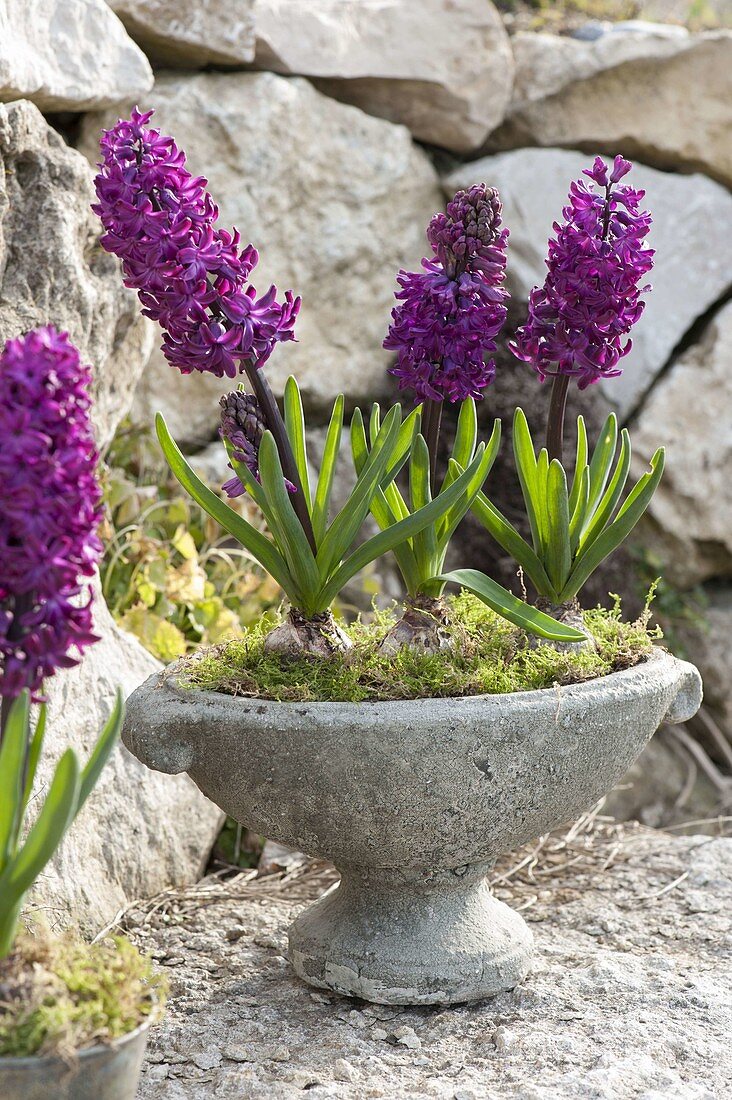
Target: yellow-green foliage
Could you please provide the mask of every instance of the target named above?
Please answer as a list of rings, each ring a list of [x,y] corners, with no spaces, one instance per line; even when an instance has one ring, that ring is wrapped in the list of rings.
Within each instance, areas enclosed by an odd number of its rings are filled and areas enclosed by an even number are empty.
[[[280,601],[280,589],[241,548],[233,546],[225,532],[185,496],[164,465],[161,455],[151,447],[149,433],[123,426],[107,455],[109,466],[104,483],[107,513],[105,558],[101,569],[103,590],[114,617],[126,629],[135,634],[148,650],[166,663],[203,644],[210,645],[241,634],[243,629]],[[251,522],[260,523],[249,498],[243,497],[238,504]]]
[[[0,963],[0,1057],[55,1053],[68,1056],[83,1048],[120,1037],[132,1031],[147,1019],[160,1014],[165,998],[165,980],[155,973],[150,959],[140,954],[128,940],[118,936],[90,946],[67,935],[57,939],[42,931],[34,935],[20,934],[11,955]]]
[[[395,655],[383,656],[377,645],[394,621],[394,612],[378,613],[370,624],[359,620],[348,629],[355,644],[351,652],[328,659],[289,659],[263,652],[263,638],[269,626],[253,628],[244,636],[188,660],[182,675],[183,683],[194,689],[284,701],[351,701],[448,697],[538,689],[596,678],[635,664],[650,652],[653,637],[647,630],[647,613],[636,624],[623,622],[618,602],[611,610],[600,608],[584,613],[587,626],[597,641],[597,651],[560,652],[549,644],[531,645],[525,635],[469,594],[463,593],[448,600],[456,645],[454,649],[427,656],[404,649]]]

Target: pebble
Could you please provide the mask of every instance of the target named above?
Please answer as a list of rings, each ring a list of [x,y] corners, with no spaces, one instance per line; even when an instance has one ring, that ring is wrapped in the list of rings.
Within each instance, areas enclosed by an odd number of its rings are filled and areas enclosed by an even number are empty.
[[[191,1059],[196,1066],[204,1071],[213,1069],[221,1065],[222,1059],[221,1051],[215,1049],[209,1052],[201,1052],[193,1055]]]
[[[515,1033],[503,1025],[501,1025],[493,1032],[493,1043],[498,1051],[504,1053],[509,1051],[516,1045],[517,1037]]]
[[[412,1027],[407,1026],[403,1026],[392,1032],[393,1036],[399,1044],[411,1049],[421,1049],[422,1045],[421,1040]]]
[[[337,1081],[352,1082],[356,1079],[356,1071],[350,1062],[345,1059],[341,1058],[336,1060],[333,1066],[333,1075]]]

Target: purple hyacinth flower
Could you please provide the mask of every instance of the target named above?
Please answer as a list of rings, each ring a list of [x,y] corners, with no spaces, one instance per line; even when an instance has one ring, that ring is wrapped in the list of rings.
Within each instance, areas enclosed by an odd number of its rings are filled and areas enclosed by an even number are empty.
[[[392,311],[392,322],[383,346],[397,352],[397,363],[391,370],[402,389],[413,388],[419,400],[458,402],[470,396],[478,398],[495,376],[495,362],[487,357],[496,347],[496,338],[506,319],[504,279],[508,230],[500,228],[502,207],[496,190],[481,184],[458,192],[443,213],[435,214],[426,232],[434,255],[422,261],[422,272],[399,271],[398,280],[401,290],[395,294],[400,304]]]
[[[643,243],[651,227],[651,215],[640,207],[645,192],[619,183],[633,167],[630,162],[616,155],[612,169],[598,156],[590,169],[583,172],[597,187],[593,188],[580,179],[571,184],[568,206],[563,209],[564,222],[554,225],[555,236],[550,240],[545,283],[530,293],[527,321],[508,344],[516,357],[532,365],[541,378],[561,374],[577,377],[581,389],[601,379],[621,375],[619,362],[631,349],[631,339],[625,339],[645,307],[640,295],[652,289],[648,284],[638,286],[652,268],[654,252]]]
[[[260,481],[259,466],[259,448],[262,437],[267,428],[261,409],[255,397],[240,390],[221,396],[220,403],[221,410],[219,432],[222,439],[231,445],[233,458],[239,463],[245,464],[256,480]],[[240,497],[247,490],[236,475],[223,484],[222,489],[231,498]],[[296,488],[289,480],[285,479],[285,484],[289,492],[296,492]]]
[[[43,679],[78,662],[77,654],[94,641],[90,589],[79,580],[92,575],[103,549],[96,532],[102,517],[100,488],[96,479],[97,455],[90,420],[90,373],[66,334],[46,326],[7,342],[0,357],[0,520],[0,696],[14,698],[27,687],[37,700]]]
[[[280,303],[274,286],[260,297],[248,281],[259,259],[251,244],[242,250],[238,233],[217,228],[218,210],[201,177],[194,177],[186,170],[186,157],[172,138],[147,125],[153,113],[134,110],[128,120],[120,120],[101,139],[102,162],[95,180],[98,202],[92,207],[106,229],[100,244],[121,259],[126,285],[137,290],[145,315],[160,323],[164,331],[162,350],[169,362],[187,374],[195,370],[233,378],[248,367],[257,369],[268,359],[276,343],[294,339],[294,327],[301,300],[288,291]]]

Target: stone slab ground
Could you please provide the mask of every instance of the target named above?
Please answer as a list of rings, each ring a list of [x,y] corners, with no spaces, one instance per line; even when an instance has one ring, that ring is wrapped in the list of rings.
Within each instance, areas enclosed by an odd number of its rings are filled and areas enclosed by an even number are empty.
[[[570,831],[508,857],[495,872],[495,893],[522,910],[533,927],[538,951],[533,973],[518,990],[479,1004],[445,1010],[380,1007],[314,991],[294,978],[286,961],[286,927],[304,906],[333,880],[329,868],[315,864],[285,876],[254,879],[252,871],[228,881],[211,878],[184,891],[169,892],[126,914],[125,927],[138,944],[153,953],[170,976],[171,996],[167,1019],[153,1034],[139,1094],[140,1100],[245,1100],[249,1098],[334,1097],[444,1098],[448,1100],[576,1098],[710,1100],[732,1095],[732,839],[706,836],[678,837],[588,816]]]

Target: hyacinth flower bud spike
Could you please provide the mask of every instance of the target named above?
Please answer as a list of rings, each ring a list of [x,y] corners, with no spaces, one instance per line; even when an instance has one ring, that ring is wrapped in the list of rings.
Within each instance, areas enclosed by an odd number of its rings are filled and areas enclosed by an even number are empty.
[[[219,432],[222,440],[230,445],[232,460],[244,464],[257,481],[260,481],[259,466],[259,447],[267,426],[256,397],[245,393],[242,388],[223,396],[220,400],[221,411]],[[245,494],[246,488],[236,474],[221,487],[230,498],[235,498]],[[296,487],[285,478],[286,486],[290,492],[296,492]]]
[[[422,272],[399,271],[397,301],[384,347],[397,352],[397,363],[391,370],[401,389],[412,389],[423,404],[423,432],[431,457],[431,479],[434,485],[436,454],[443,401],[457,403],[469,397],[478,399],[495,376],[495,363],[489,357],[506,317],[504,278],[508,229],[501,229],[502,208],[497,191],[482,184],[457,192],[444,213],[435,214],[426,232],[433,255],[422,260]]]

